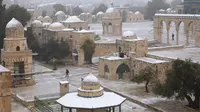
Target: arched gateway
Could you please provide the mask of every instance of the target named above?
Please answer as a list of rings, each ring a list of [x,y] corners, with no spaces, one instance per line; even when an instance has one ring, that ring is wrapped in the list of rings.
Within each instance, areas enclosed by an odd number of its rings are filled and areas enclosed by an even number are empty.
[[[170,25],[173,21],[175,24],[176,33],[175,35],[176,43],[178,46],[179,42],[179,34],[180,24],[183,23],[184,25],[184,29],[186,36],[186,45],[189,45],[189,32],[191,25],[196,25],[194,36],[195,40],[195,44],[196,46],[200,46],[200,15],[183,14],[155,14],[154,23],[154,38],[160,42],[162,42],[162,26],[163,20],[166,24],[167,36],[167,42],[169,45],[169,35]]]

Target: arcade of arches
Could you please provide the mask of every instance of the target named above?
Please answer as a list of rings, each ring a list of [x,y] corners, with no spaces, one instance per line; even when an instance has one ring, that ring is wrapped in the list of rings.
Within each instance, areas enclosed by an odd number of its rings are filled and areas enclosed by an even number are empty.
[[[189,45],[189,36],[190,28],[194,26],[192,25],[195,25],[195,33],[194,31],[195,44],[196,46],[200,46],[200,37],[199,39],[200,33],[200,28],[199,24],[200,20],[200,16],[198,15],[193,15],[177,14],[156,14],[154,20],[154,38],[160,42],[162,42],[162,33],[163,23],[164,21],[166,25],[167,37],[167,44],[171,44],[169,42],[169,32],[171,27],[170,27],[172,22],[176,23],[175,24],[175,36],[176,44],[179,45],[179,38],[186,38],[186,40],[185,45]],[[184,30],[186,37],[179,37],[180,28],[180,24],[183,23],[184,25]]]

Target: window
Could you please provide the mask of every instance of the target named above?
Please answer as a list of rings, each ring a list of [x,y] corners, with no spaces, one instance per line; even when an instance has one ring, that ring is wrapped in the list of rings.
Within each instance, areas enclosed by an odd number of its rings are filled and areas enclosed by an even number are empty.
[[[16,48],[16,51],[20,51],[20,47],[18,45]]]
[[[40,36],[41,36],[41,33],[37,34]]]

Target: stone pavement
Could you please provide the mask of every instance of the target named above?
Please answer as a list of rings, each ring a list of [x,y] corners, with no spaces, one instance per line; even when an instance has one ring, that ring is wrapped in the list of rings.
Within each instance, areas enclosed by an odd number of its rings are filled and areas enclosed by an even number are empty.
[[[12,112],[30,112],[28,108],[24,107],[23,105],[18,102],[16,102],[16,101],[12,99]]]

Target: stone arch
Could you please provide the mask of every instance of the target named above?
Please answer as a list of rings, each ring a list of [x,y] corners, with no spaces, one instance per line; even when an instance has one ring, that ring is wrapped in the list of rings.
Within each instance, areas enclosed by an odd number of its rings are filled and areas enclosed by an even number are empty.
[[[124,63],[123,63],[119,65],[116,71],[116,72],[118,75],[118,79],[124,79],[125,77],[128,78],[131,76],[131,71],[128,65]]]
[[[108,27],[107,31],[108,29],[108,34],[112,34],[113,30],[112,23],[108,23]]]
[[[3,61],[2,64],[5,68],[5,61]]]
[[[78,62],[78,50],[75,48],[73,51],[74,60],[77,65]]]
[[[178,11],[178,14],[182,14],[182,10],[180,8]]]
[[[110,72],[108,66],[106,64],[104,67],[104,72],[110,73],[108,72]]]
[[[122,22],[126,22],[127,17],[127,13],[128,12],[124,11],[122,13]]]
[[[18,45],[16,48],[16,51],[20,51],[20,47]]]

